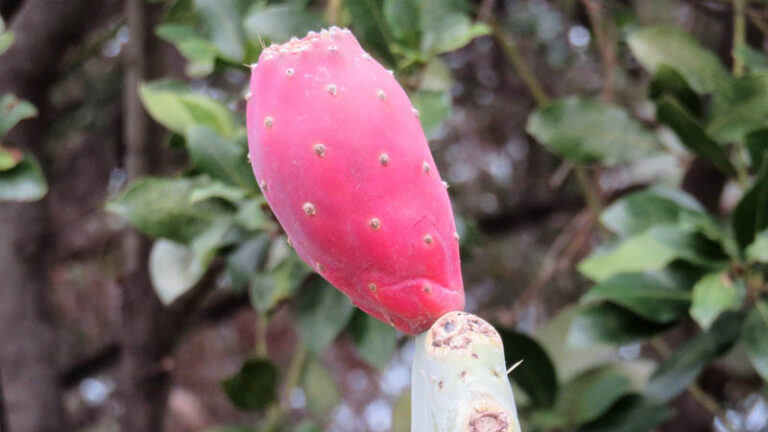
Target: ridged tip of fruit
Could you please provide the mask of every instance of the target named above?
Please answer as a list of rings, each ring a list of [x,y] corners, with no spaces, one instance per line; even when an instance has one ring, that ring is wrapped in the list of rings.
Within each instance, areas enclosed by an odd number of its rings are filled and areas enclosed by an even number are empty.
[[[471,403],[471,413],[466,421],[464,431],[469,432],[513,432],[515,428],[510,420],[514,417],[506,408],[491,396],[487,395],[479,398]]]
[[[273,44],[263,50],[260,60],[276,57],[282,54],[296,54],[311,48],[314,43],[321,40],[331,40],[343,34],[351,34],[350,30],[346,28],[341,28],[334,26],[328,29],[324,29],[319,32],[311,31],[304,37],[300,39],[294,38],[283,44]],[[327,48],[331,51],[338,50],[337,45],[332,45]]]

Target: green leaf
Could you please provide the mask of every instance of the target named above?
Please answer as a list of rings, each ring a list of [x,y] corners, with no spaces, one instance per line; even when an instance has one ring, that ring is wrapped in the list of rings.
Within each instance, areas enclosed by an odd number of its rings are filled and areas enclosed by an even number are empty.
[[[554,404],[558,393],[558,382],[555,368],[550,357],[541,345],[534,339],[524,334],[502,328],[496,327],[503,341],[505,358],[508,363],[513,364],[520,360],[524,361],[508,377],[523,389],[534,408],[548,408]]]
[[[353,308],[348,298],[316,274],[308,279],[300,294],[297,298],[297,308],[298,312],[297,323],[298,332],[303,342],[309,349],[318,354],[322,354],[334,340],[352,316]]]
[[[567,424],[576,425],[596,419],[606,412],[617,400],[631,391],[631,382],[627,377],[611,368],[597,368],[580,374],[563,386],[556,404],[555,410],[566,419]]]
[[[35,201],[44,197],[49,189],[44,175],[38,163],[31,154],[26,153],[21,161],[13,168],[8,170],[0,171],[0,202],[5,201]]]
[[[420,9],[418,0],[384,0],[383,7],[384,16],[391,31],[393,36],[397,41],[406,46],[412,48],[418,48],[421,37],[420,21]]]
[[[643,318],[658,323],[667,323],[675,321],[686,313],[691,300],[691,294],[685,290],[675,286],[671,286],[655,275],[643,273],[628,273],[616,275],[603,282],[592,287],[582,300],[590,302],[595,301],[608,301],[624,307]]]
[[[24,158],[24,154],[20,150],[12,148],[4,148],[0,143],[0,172],[9,170],[17,166]]]
[[[469,6],[465,0],[421,0],[421,28],[422,32],[421,47],[422,52],[430,56],[456,50],[465,46],[475,38],[490,33],[490,28],[482,23],[473,23],[469,15]]]
[[[234,249],[233,252],[227,255],[227,273],[232,290],[239,291],[243,290],[247,287],[254,275],[265,263],[270,245],[269,237],[266,233],[262,233],[243,242]]]
[[[107,209],[124,217],[135,227],[147,235],[157,238],[164,238],[181,243],[189,243],[199,234],[209,227],[217,218],[230,213],[228,206],[216,200],[210,200],[195,202],[191,199],[193,191],[200,185],[202,181],[183,178],[172,179],[164,178],[144,178],[136,181],[116,199],[108,203]]]
[[[239,0],[194,0],[195,8],[211,38],[212,42],[216,46],[226,59],[234,62],[238,62],[242,61],[244,54],[244,36],[240,21],[240,17],[242,12]]]
[[[607,303],[584,306],[572,322],[568,337],[568,344],[574,346],[591,346],[603,344],[621,345],[640,341],[656,335],[670,328],[670,325],[648,321],[622,307]]]
[[[382,322],[359,310],[355,310],[348,327],[359,355],[370,364],[379,369],[384,369],[388,364],[394,354],[397,350],[397,333],[395,329],[389,325]]]
[[[149,258],[149,274],[155,291],[163,304],[168,305],[185,293],[198,282],[204,273],[205,269],[201,261],[190,248],[184,245],[161,239],[153,243]]]
[[[246,146],[225,138],[208,127],[202,126],[193,126],[188,130],[187,139],[187,144],[190,156],[195,167],[208,174],[212,177],[237,186],[247,192],[254,192],[258,190],[254,176],[246,156],[247,151]]]
[[[6,32],[0,33],[0,54],[2,54],[9,49],[15,40],[15,36],[14,33],[9,31],[10,32]]]
[[[662,361],[648,382],[646,389],[646,395],[657,400],[665,401],[677,395],[695,380],[706,365],[719,356],[724,354],[730,349],[737,339],[741,330],[743,317],[737,313],[725,313],[718,318],[708,331],[697,336]]]
[[[217,218],[209,226],[194,238],[190,244],[192,250],[206,267],[215,256],[216,252],[220,249],[236,243],[243,233],[234,227],[234,222],[230,216]]]
[[[351,17],[351,21],[355,34],[365,47],[370,49],[387,64],[392,65],[396,63],[389,46],[394,40],[386,21],[383,10],[383,0],[358,0],[344,2],[344,6]]]
[[[222,199],[234,203],[236,203],[243,199],[246,195],[245,191],[236,187],[214,180],[212,180],[195,188],[190,195],[190,202],[195,203],[215,198]]]
[[[649,95],[652,100],[658,101],[665,96],[669,96],[674,99],[679,101],[687,109],[698,116],[701,114],[702,106],[700,98],[689,86],[684,77],[675,70],[667,66],[662,64],[654,74],[649,87]]]
[[[734,55],[742,61],[749,70],[753,73],[768,72],[768,58],[763,53],[745,45],[742,45],[734,49]]]
[[[743,281],[739,280],[734,282],[726,272],[709,273],[704,277],[694,286],[690,311],[690,315],[705,330],[709,329],[713,322],[724,312],[728,310],[737,310],[743,298],[744,290]]]
[[[176,23],[194,25],[199,23],[199,18],[194,7],[193,0],[171,0],[164,10],[162,22],[169,23]]]
[[[760,129],[746,135],[745,140],[745,146],[749,152],[751,165],[753,171],[757,172],[761,171],[763,159],[768,151],[768,129]]]
[[[638,394],[628,394],[619,399],[604,415],[594,421],[579,427],[575,432],[648,432],[664,422],[673,415],[673,410],[665,405],[654,402]]]
[[[288,4],[274,5],[265,7],[257,4],[249,10],[244,19],[243,24],[248,38],[253,41],[264,40],[269,42],[280,43],[286,42],[292,37],[303,37],[307,32],[312,30],[319,31],[324,25],[323,20],[318,16],[305,9],[295,5]]]
[[[726,266],[728,262],[719,245],[704,237],[694,232],[667,225],[660,225],[651,228],[637,235],[630,237],[609,249],[598,250],[577,265],[580,272],[594,281],[602,282],[614,275],[622,273],[631,273],[661,270],[674,260],[681,259],[708,268],[717,269]]]
[[[617,106],[607,105],[593,100],[572,97],[555,101],[533,112],[528,119],[526,130],[550,151],[574,163],[588,164],[598,162],[607,165],[615,165],[628,162],[654,153],[657,147],[656,138],[623,110]]]
[[[262,272],[254,274],[250,292],[250,300],[256,310],[263,314],[269,313],[280,302],[290,297],[297,289],[301,283],[311,271],[300,259],[294,255],[289,255],[291,256],[275,266],[276,267],[265,273]],[[280,244],[283,242],[273,242],[273,250],[276,244]]]
[[[207,126],[225,137],[233,137],[235,130],[235,123],[231,113],[225,105],[206,96],[192,92],[181,84],[169,81],[156,81],[149,83],[145,83],[140,86],[139,93],[145,108],[154,119],[168,129],[181,135],[186,135],[188,129],[195,125]]]
[[[732,218],[733,228],[737,243],[740,249],[743,250],[753,242],[757,234],[768,227],[768,163],[764,162],[760,172],[753,185],[742,198],[734,210]],[[766,153],[766,160],[768,160],[768,153]]]
[[[768,123],[768,74],[752,75],[731,79],[717,89],[713,97],[711,111],[711,121],[707,130],[712,137],[721,142],[742,141],[747,133],[766,127]]]
[[[329,370],[316,358],[312,356],[306,365],[302,375],[301,385],[306,395],[307,405],[309,410],[314,416],[322,419],[326,418],[340,401],[341,396],[338,387],[332,378]]]
[[[197,78],[201,78],[209,75],[214,71],[215,65],[215,61],[219,53],[218,48],[207,39],[203,38],[193,26],[180,24],[163,24],[157,27],[156,32],[158,36],[174,44],[187,61],[186,72],[190,77]]]
[[[756,236],[754,242],[747,248],[746,253],[747,258],[752,261],[756,261],[766,263],[768,263],[768,230],[764,230]]]
[[[664,97],[657,105],[657,117],[658,121],[670,127],[676,134],[684,145],[696,154],[702,157],[711,163],[727,176],[735,176],[736,170],[725,151],[718,143],[711,139],[687,110],[675,100],[669,97]]]
[[[755,303],[754,307],[749,313],[742,330],[742,341],[749,357],[756,370],[767,383],[768,380],[768,300],[763,299]]]
[[[424,130],[426,137],[429,139],[433,138],[441,125],[450,115],[452,105],[450,96],[447,92],[425,91],[417,91],[410,95],[413,106],[419,111],[419,119]]]
[[[679,28],[671,27],[647,27],[630,35],[627,41],[634,55],[641,65],[652,74],[656,73],[662,65],[668,66],[679,72],[697,93],[708,93],[713,91],[723,82],[728,79],[729,74],[714,54],[701,46],[695,39]]]
[[[235,218],[236,222],[246,229],[251,231],[264,230],[268,230],[274,226],[273,221],[267,216],[262,208],[264,201],[263,197],[258,198],[252,198],[241,201]]]
[[[668,224],[678,226],[684,229],[715,224],[706,214],[704,209],[696,199],[679,189],[660,187],[654,187],[632,193],[618,200],[605,209],[601,215],[601,221],[606,227],[620,236],[625,237],[639,234],[656,225]]]
[[[12,94],[4,94],[0,100],[0,138],[4,137],[18,122],[28,118],[35,117],[38,113],[36,108],[31,104],[18,98]]]
[[[277,367],[268,359],[252,358],[245,362],[238,373],[222,381],[221,386],[227,396],[234,406],[241,410],[248,411],[261,411],[277,401],[277,389],[279,374]]]

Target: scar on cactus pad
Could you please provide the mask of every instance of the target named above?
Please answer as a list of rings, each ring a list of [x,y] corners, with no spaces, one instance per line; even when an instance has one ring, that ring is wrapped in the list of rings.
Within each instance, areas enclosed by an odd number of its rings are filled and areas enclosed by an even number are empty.
[[[450,312],[435,322],[429,330],[416,338],[416,346],[412,371],[412,431],[459,432],[520,432],[513,394],[506,372],[503,345],[498,332],[489,324],[476,316],[462,312]]]
[[[419,334],[446,313],[464,308],[464,294],[460,266],[458,237],[448,194],[432,157],[415,108],[393,75],[363,50],[349,30],[334,28],[264,49],[252,71],[247,109],[247,120],[250,158],[255,176],[266,199],[299,256],[329,282],[349,296],[353,303],[364,311],[408,334]]]

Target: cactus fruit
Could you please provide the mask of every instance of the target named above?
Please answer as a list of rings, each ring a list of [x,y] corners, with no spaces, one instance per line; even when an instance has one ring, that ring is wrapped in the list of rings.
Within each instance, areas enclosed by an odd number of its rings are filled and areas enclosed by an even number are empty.
[[[449,432],[519,432],[520,430],[512,389],[506,374],[503,345],[498,332],[489,324],[476,316],[462,312],[451,312],[436,321],[430,329],[417,337],[412,373],[412,431]]]
[[[409,334],[421,333],[446,312],[463,309],[464,298],[459,259],[458,238],[449,198],[432,157],[416,112],[393,75],[366,53],[349,30],[334,28],[264,49],[252,71],[247,109],[249,151],[254,173],[266,199],[300,257],[328,281],[348,295],[357,307]]]

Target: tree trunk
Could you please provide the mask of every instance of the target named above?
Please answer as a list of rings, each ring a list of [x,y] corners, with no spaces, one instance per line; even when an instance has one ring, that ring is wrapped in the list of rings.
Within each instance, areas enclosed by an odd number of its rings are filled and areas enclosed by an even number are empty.
[[[47,310],[46,251],[47,236],[45,231],[47,215],[45,200],[37,203],[0,203],[0,273],[2,280],[0,287],[0,369],[4,404],[9,430],[16,432],[60,432],[68,430],[61,401],[61,391],[58,381],[57,354],[55,327]],[[46,132],[45,111],[46,94],[56,77],[59,63],[69,47],[79,41],[109,2],[98,0],[70,0],[64,1],[26,0],[15,14],[10,26],[16,37],[15,43],[0,59],[0,94],[13,93],[34,103],[42,113],[40,119],[23,122],[7,139],[12,144],[39,151]]]

